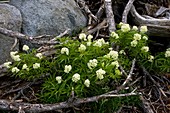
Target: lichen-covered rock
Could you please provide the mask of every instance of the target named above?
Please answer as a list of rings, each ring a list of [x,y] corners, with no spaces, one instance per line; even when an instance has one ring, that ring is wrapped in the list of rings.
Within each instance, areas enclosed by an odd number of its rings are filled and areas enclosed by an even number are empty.
[[[22,19],[20,11],[15,7],[8,4],[0,4],[0,27],[5,28],[11,30],[20,32],[21,30]],[[10,59],[10,55],[9,54],[11,50],[13,48],[13,49],[13,50],[17,50],[19,49],[19,45],[17,44],[14,48],[13,47],[13,45],[15,41],[16,40],[2,34],[0,34],[0,64],[4,63],[5,61]]]
[[[72,29],[70,30],[73,31],[81,28],[85,26],[86,26],[87,21],[85,17],[82,13],[80,9],[74,0],[10,0],[10,4],[11,4],[17,7],[21,12],[23,19],[23,23],[22,30],[23,28],[23,33],[30,36],[35,36],[47,34],[50,35],[57,35],[63,32],[68,29]]]

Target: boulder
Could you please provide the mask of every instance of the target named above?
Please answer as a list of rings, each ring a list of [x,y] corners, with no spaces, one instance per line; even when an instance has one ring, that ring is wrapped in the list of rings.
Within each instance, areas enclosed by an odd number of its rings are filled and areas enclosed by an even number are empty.
[[[76,30],[81,30],[79,29],[85,26],[86,26],[87,20],[74,0],[10,0],[10,4],[13,5],[18,8],[21,12],[23,19],[23,24],[22,29],[24,30],[21,32],[29,36],[37,36],[46,34],[49,35],[58,35],[68,29],[72,30],[70,32],[70,33]]]
[[[5,28],[11,30],[20,32],[21,31],[22,19],[20,11],[15,7],[8,4],[0,4],[0,27]],[[4,63],[5,61],[10,60],[10,56],[9,54],[12,48],[13,48],[13,51],[19,49],[19,45],[17,44],[14,48],[12,47],[15,41],[15,39],[4,35],[2,34],[0,34],[0,55],[1,53],[0,58],[0,64]]]

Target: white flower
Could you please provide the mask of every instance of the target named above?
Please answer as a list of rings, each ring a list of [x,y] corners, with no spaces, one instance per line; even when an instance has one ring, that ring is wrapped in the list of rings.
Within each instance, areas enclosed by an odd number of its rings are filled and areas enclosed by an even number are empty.
[[[134,35],[133,39],[136,40],[141,40],[141,35],[137,33],[135,34]]]
[[[6,68],[10,68],[10,65],[13,63],[11,62],[5,62],[4,65]]]
[[[86,79],[84,83],[85,86],[88,87],[90,86],[90,82],[89,79]]]
[[[100,69],[96,71],[97,78],[101,80],[102,79],[105,77],[103,76],[106,72],[102,69],[100,67]]]
[[[17,67],[13,67],[11,71],[13,72],[11,73],[18,73],[20,71]]]
[[[137,31],[138,29],[138,27],[137,26],[134,26],[133,25],[132,30]]]
[[[33,66],[34,69],[36,69],[40,67],[40,63],[34,63]]]
[[[69,55],[69,49],[65,47],[64,46],[61,50],[61,54],[64,54]]]
[[[118,69],[119,65],[118,61],[115,61],[110,64],[114,66],[115,66],[116,69]]]
[[[82,44],[81,44],[79,48],[78,47],[79,52],[82,52],[86,50],[86,46]]]
[[[86,34],[85,33],[81,33],[80,35],[79,33],[79,39],[82,40],[86,41],[87,39],[86,38]]]
[[[29,47],[26,45],[24,45],[22,49],[22,50],[27,51],[29,50]]]
[[[91,69],[97,66],[98,61],[95,59],[91,60],[90,59],[88,63],[87,64],[88,68]]]
[[[118,52],[113,50],[109,52],[110,59],[111,58],[115,59],[114,60],[118,59]]]
[[[131,43],[132,48],[133,47],[137,47],[135,46],[139,43],[135,40],[134,39]]]
[[[76,82],[80,80],[80,75],[77,73],[72,76],[72,81],[76,83]]]
[[[143,46],[141,49],[141,51],[146,52],[150,51],[149,50],[149,47],[147,46]]]
[[[106,44],[110,44],[108,42],[104,42],[106,41],[102,38],[100,39],[99,39],[96,41],[95,42],[93,45],[93,46],[102,47],[102,45]]]
[[[65,71],[65,73],[69,73],[71,71],[72,67],[71,65],[65,65],[64,73]]]
[[[98,41],[94,41],[96,42],[92,45],[94,46],[101,47],[102,45],[102,43]]]
[[[90,42],[87,42],[87,46],[91,46],[92,42],[88,41]]]
[[[106,55],[105,55],[102,57],[109,58],[110,58],[110,55],[108,54]]]
[[[110,36],[116,39],[120,38],[119,37],[117,33],[113,32],[112,31]]]
[[[37,57],[40,59],[44,58],[43,57],[42,53],[37,53],[36,56]]]
[[[20,61],[21,60],[19,55],[14,56],[10,57],[15,61]]]
[[[59,85],[61,83],[62,79],[62,77],[61,76],[57,76],[56,79],[56,80],[58,83]]]
[[[89,42],[91,42],[91,39],[94,37],[92,35],[88,35],[87,39],[88,39]]]
[[[25,63],[22,67],[23,70],[25,70],[29,71],[29,69],[27,65]]]
[[[144,36],[143,35],[142,39],[147,40],[148,40],[148,37]]]
[[[124,50],[120,50],[119,53],[120,54],[126,55],[126,54]]]
[[[165,57],[170,57],[170,51],[167,50],[165,53]]]
[[[127,32],[130,31],[130,27],[129,24],[123,24],[121,27],[121,31],[123,32]]]
[[[147,26],[141,26],[140,28],[140,32],[143,33],[147,32],[148,31]]]
[[[167,51],[170,51],[170,48],[168,48]]]
[[[19,51],[14,51],[16,52],[10,52],[10,56],[12,57],[16,55],[18,52]]]
[[[148,60],[149,62],[153,62],[154,58],[154,56],[150,55],[149,57],[148,55]]]
[[[119,26],[121,26],[125,23],[121,22],[120,21]]]

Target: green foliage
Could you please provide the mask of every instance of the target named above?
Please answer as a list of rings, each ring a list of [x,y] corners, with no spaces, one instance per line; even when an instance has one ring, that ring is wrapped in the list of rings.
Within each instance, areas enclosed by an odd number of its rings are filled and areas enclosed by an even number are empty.
[[[3,64],[14,74],[11,75],[18,77],[29,80],[33,80],[42,76],[48,73],[50,76],[44,79],[44,82],[41,87],[41,91],[38,95],[40,100],[45,103],[54,103],[62,101],[65,101],[71,97],[72,92],[74,92],[75,96],[80,98],[85,97],[89,97],[102,94],[115,89],[116,86],[111,86],[110,82],[119,82],[122,74],[119,68],[120,64],[127,73],[131,67],[132,61],[135,57],[139,67],[144,66],[148,71],[153,72],[165,73],[170,72],[170,48],[165,52],[160,53],[155,56],[152,56],[149,50],[148,44],[148,38],[145,32],[147,32],[147,27],[143,26],[139,29],[133,25],[132,30],[128,24],[119,24],[120,29],[115,32],[112,32],[108,43],[104,39],[100,39],[94,40],[92,35],[87,36],[83,33],[79,35],[79,39],[74,39],[67,37],[57,39],[61,44],[55,46],[57,50],[53,58],[47,58],[40,53],[36,53],[36,50],[29,50],[29,47],[25,45],[22,47],[25,53],[11,52],[11,57],[15,63],[7,62]],[[126,104],[134,105],[134,103],[138,103],[138,97],[123,97],[125,98],[105,99],[101,100],[98,104],[93,103],[95,109],[97,109],[101,112],[112,112],[118,109],[121,105]],[[115,106],[108,110],[109,109],[104,110],[104,106]],[[119,51],[115,51],[114,48],[115,46],[119,47]]]
[[[72,90],[73,91],[75,92],[76,96],[81,97],[93,96],[96,95],[101,94],[110,90],[111,88],[108,87],[109,83],[112,79],[120,78],[121,72],[117,69],[115,70],[116,67],[111,64],[113,62],[117,60],[117,58],[115,59],[109,57],[111,56],[105,57],[109,52],[109,49],[110,45],[102,39],[101,39],[94,41],[74,40],[70,38],[62,38],[58,40],[64,44],[55,47],[59,50],[56,52],[56,56],[54,60],[53,58],[53,66],[52,66],[54,70],[56,69],[55,73],[48,79],[47,79],[43,85],[43,89],[41,93],[42,100],[44,100],[48,102],[56,102],[65,100],[69,98]],[[73,75],[77,73],[80,75],[80,79],[76,82],[74,82],[73,77]],[[103,70],[105,74],[101,74],[101,78],[96,75],[97,71],[100,72],[97,70]],[[71,70],[67,73],[64,71],[66,65],[71,66]],[[56,81],[56,76],[61,76],[62,80],[62,82],[60,83]],[[96,63],[90,65],[96,65],[94,66],[87,66],[91,59],[91,61],[96,61]],[[86,86],[85,82],[88,78],[90,86]],[[62,55],[62,52],[63,48],[67,49],[66,50]],[[83,49],[80,49],[82,44],[83,44],[82,48],[85,47],[83,51]],[[90,42],[91,43],[90,45],[86,44]],[[100,44],[95,46],[94,45],[98,43]],[[58,97],[62,97],[63,98],[58,98]]]

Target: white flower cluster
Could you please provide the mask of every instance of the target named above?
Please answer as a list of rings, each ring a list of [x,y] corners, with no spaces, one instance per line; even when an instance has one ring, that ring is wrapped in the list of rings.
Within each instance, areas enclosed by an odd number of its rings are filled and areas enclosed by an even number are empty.
[[[114,39],[118,39],[119,37],[117,33],[113,32],[111,32],[110,36],[114,38]]]
[[[165,53],[165,57],[170,57],[170,48],[168,48]]]
[[[139,40],[141,40],[141,35],[137,33],[135,34],[134,35],[133,39],[134,39],[131,43],[132,48],[133,47],[136,47],[138,43]]]
[[[58,83],[59,85],[62,81],[62,77],[61,76],[57,76],[56,79],[56,80]]]
[[[86,34],[85,33],[81,33],[80,35],[79,33],[79,39],[82,40],[87,41],[86,36]]]
[[[37,57],[40,59],[44,58],[43,57],[42,53],[37,53],[36,56]]]
[[[33,69],[38,69],[40,67],[40,63],[34,63],[33,65]]]
[[[95,59],[91,60],[90,59],[88,63],[87,64],[88,68],[91,69],[97,66],[98,61]]]
[[[84,52],[86,50],[86,46],[83,44],[82,43],[78,49],[79,52]]]
[[[154,56],[150,55],[149,57],[148,55],[148,60],[149,62],[153,62],[154,58]]]
[[[29,50],[29,46],[25,45],[24,45],[22,49],[24,51],[28,51]]]
[[[137,41],[141,40],[141,35],[137,33],[135,33],[133,39],[135,40],[139,40]]]
[[[80,75],[77,73],[72,76],[72,81],[76,83],[76,82],[80,80]]]
[[[102,69],[100,67],[100,69],[96,71],[97,78],[101,80],[102,79],[105,77],[103,76],[106,72]]]
[[[143,36],[142,39],[147,40],[148,40],[148,37],[147,36]]]
[[[71,65],[65,65],[64,73],[65,71],[65,73],[69,73],[71,71],[72,67]]]
[[[96,40],[94,44],[92,45],[94,46],[101,47],[105,44],[110,44],[108,42],[104,42],[106,41],[102,38],[97,40]]]
[[[123,32],[127,32],[131,30],[129,29],[131,29],[129,24],[122,24],[121,27],[121,31]]]
[[[124,50],[120,50],[119,53],[119,54],[126,55],[125,51]]]
[[[20,61],[21,60],[19,55],[15,55],[19,52],[17,51],[13,52],[10,52],[10,54],[11,58],[15,61]]]
[[[150,51],[149,50],[149,47],[147,46],[143,46],[141,49],[141,51],[146,52]]]
[[[113,50],[111,50],[108,54],[103,57],[109,58],[113,58],[115,60],[119,59],[118,58],[118,52]]]
[[[23,70],[25,70],[29,71],[29,69],[27,65],[28,64],[24,64],[22,67]]]
[[[118,61],[115,61],[110,64],[116,67],[114,68],[117,69],[118,69],[119,65]]]
[[[9,68],[10,68],[10,64],[11,66],[12,62],[5,62],[4,65],[4,67]]]
[[[131,42],[131,46],[133,47],[137,47],[136,46],[138,43],[138,41],[134,40]]]
[[[146,33],[148,31],[147,26],[141,26],[140,29],[141,34],[142,33]]]
[[[12,73],[18,73],[20,71],[17,67],[13,67],[12,69]]]
[[[137,31],[138,31],[138,27],[136,26],[134,26],[133,25],[132,30]]]
[[[61,54],[64,54],[69,55],[69,49],[65,47],[64,46],[61,50]]]
[[[91,80],[87,79],[84,81],[84,85],[87,87],[91,86],[90,85],[90,81]]]

